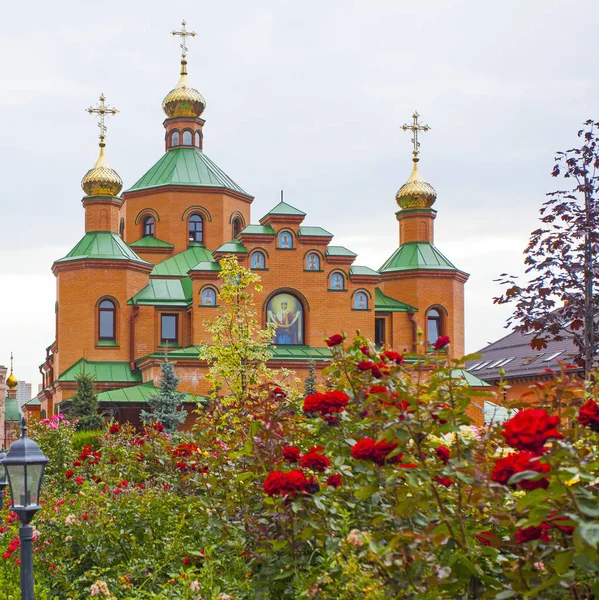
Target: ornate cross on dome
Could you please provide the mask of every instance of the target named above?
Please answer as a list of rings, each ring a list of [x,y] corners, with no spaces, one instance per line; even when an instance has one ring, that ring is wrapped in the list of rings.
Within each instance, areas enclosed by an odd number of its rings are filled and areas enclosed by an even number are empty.
[[[119,112],[117,109],[109,105],[105,104],[105,96],[101,94],[96,108],[90,107],[85,110],[91,115],[97,115],[98,119],[98,126],[100,129],[100,145],[103,146],[106,132],[105,119],[106,116],[112,116]]]
[[[198,34],[195,32],[188,32],[186,29],[186,22],[184,19],[181,24],[181,31],[174,30],[171,32],[173,36],[181,36],[181,42],[180,46],[182,51],[182,58],[185,58],[187,53],[188,49],[186,45],[186,37],[194,37]]]
[[[425,132],[429,131],[431,129],[428,125],[420,124],[418,122],[419,115],[416,110],[412,116],[413,122],[411,125],[405,124],[400,127],[404,131],[410,130],[413,133],[412,142],[414,146],[413,155],[414,159],[417,160],[420,144],[418,140],[418,135],[420,131]]]

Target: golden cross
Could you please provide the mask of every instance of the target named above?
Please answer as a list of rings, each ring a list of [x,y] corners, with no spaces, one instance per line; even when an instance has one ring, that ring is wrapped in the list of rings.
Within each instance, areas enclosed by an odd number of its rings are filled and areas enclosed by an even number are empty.
[[[412,140],[411,140],[414,146],[413,155],[415,160],[418,157],[420,144],[418,140],[418,134],[420,131],[425,132],[429,131],[431,128],[427,125],[422,125],[418,123],[418,118],[420,116],[416,110],[412,116],[413,122],[411,125],[405,124],[400,127],[404,131],[411,130],[413,135]]]
[[[186,29],[186,22],[184,19],[181,24],[181,31],[174,30],[171,32],[173,36],[181,36],[181,42],[180,46],[182,51],[182,58],[185,58],[187,53],[188,49],[186,45],[186,37],[194,37],[198,34],[195,32],[188,32]]]
[[[104,94],[100,94],[99,101],[95,108],[91,107],[91,106],[85,110],[91,115],[98,115],[98,126],[100,129],[100,144],[103,145],[106,132],[105,119],[106,116],[112,116],[119,112],[117,109],[109,105],[105,104],[105,98]]]

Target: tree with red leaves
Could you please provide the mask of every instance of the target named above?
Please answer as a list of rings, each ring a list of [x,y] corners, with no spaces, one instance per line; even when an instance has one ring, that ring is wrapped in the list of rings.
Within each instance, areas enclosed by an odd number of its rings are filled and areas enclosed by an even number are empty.
[[[551,192],[540,210],[541,227],[531,233],[529,244],[524,252],[526,271],[533,279],[521,286],[516,277],[503,273],[497,281],[509,287],[500,297],[494,298],[494,303],[501,304],[515,302],[515,309],[507,324],[522,332],[532,332],[531,347],[537,350],[545,349],[548,341],[571,337],[580,351],[575,362],[584,368],[586,377],[591,371],[598,352],[599,328],[599,300],[594,293],[599,281],[599,152],[597,134],[598,122],[589,119],[578,133],[583,145],[557,154],[552,176],[571,180],[570,189]]]

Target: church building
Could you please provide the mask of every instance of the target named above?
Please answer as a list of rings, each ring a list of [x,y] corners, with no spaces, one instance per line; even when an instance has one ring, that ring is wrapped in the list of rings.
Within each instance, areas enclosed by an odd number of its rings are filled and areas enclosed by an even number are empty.
[[[464,285],[469,276],[451,263],[434,245],[435,191],[420,175],[418,134],[429,129],[418,122],[418,113],[404,128],[413,134],[412,174],[396,194],[399,243],[379,270],[356,264],[356,253],[335,243],[333,234],[283,199],[257,220],[250,214],[254,197],[205,154],[205,99],[188,81],[186,38],[195,35],[183,26],[180,32],[182,53],[179,83],[164,97],[164,155],[121,194],[123,182],[106,160],[104,117],[116,112],[101,95],[99,105],[87,110],[100,119],[100,149],[97,161],[82,179],[85,233],[66,256],[56,259],[51,268],[56,278],[56,339],[48,346],[43,364],[43,389],[38,396],[42,417],[60,411],[59,405],[76,393],[76,375],[84,371],[95,376],[100,401],[117,419],[129,418],[155,390],[166,348],[181,380],[180,389],[194,395],[204,395],[210,390],[203,378],[209,366],[198,358],[199,347],[212,341],[203,324],[219,311],[219,259],[234,254],[241,265],[260,273],[264,290],[255,296],[264,323],[276,323],[274,367],[288,367],[305,378],[311,358],[319,371],[331,356],[324,339],[333,333],[360,331],[380,344],[401,351],[428,352],[439,335],[451,337],[450,355],[461,356],[464,351]],[[393,196],[385,201],[394,212]]]

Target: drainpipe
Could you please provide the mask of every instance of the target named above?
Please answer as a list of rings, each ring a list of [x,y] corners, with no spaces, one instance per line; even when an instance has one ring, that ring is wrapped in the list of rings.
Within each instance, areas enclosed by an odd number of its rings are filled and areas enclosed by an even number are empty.
[[[417,323],[415,319],[415,314],[413,311],[409,311],[408,316],[412,325],[412,352],[416,353],[418,348],[418,335],[417,333],[418,327]]]
[[[130,318],[130,368],[132,372],[135,370],[135,320],[139,313],[139,305],[133,305],[133,309]]]

